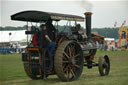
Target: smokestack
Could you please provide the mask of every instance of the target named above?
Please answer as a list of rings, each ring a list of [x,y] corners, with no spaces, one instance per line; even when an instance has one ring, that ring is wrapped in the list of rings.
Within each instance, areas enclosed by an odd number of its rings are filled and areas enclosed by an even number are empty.
[[[84,14],[86,18],[85,17],[86,25],[86,33],[89,39],[91,38],[91,19],[92,13],[91,12],[88,12],[84,13]]]

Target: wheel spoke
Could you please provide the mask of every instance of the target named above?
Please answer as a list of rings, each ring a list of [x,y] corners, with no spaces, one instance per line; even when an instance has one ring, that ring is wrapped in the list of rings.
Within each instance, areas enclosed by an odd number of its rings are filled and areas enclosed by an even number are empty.
[[[74,67],[80,68],[80,66],[76,64],[75,63]]]
[[[66,66],[65,67],[63,71],[66,72],[67,71],[69,66],[68,65]]]
[[[71,68],[71,72],[74,77],[75,77],[75,74],[73,70]]]
[[[68,68],[66,71],[66,75],[68,75]]]
[[[69,57],[65,51],[64,54],[69,60]]]
[[[71,49],[69,46],[68,50],[69,48],[68,52],[69,51],[70,56],[72,56]]]
[[[71,45],[71,56],[74,56],[75,45]]]
[[[74,58],[80,55],[80,53],[76,54],[74,57],[73,55]]]
[[[68,71],[68,80],[70,77],[70,70],[71,70],[69,66]]]
[[[63,66],[63,70],[65,73],[65,69],[66,69],[68,65],[64,64]]]
[[[63,63],[69,63],[69,61],[63,61]]]

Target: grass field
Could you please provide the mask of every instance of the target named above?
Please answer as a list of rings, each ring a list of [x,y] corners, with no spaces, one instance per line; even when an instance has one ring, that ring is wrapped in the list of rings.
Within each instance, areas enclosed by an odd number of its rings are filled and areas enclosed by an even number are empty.
[[[128,85],[128,51],[118,51],[110,52],[98,51],[95,58],[96,62],[98,58],[98,57],[105,54],[108,54],[110,58],[111,62],[111,69],[110,74],[109,76],[101,77],[99,74],[98,69],[99,68],[95,67],[91,69],[88,69],[85,67],[81,76],[79,80],[72,82],[62,82],[58,79],[56,75],[52,76],[49,76],[48,79],[44,80],[32,80],[28,78],[24,71],[23,64],[21,60],[21,56],[20,54],[16,54],[0,55],[0,85]]]

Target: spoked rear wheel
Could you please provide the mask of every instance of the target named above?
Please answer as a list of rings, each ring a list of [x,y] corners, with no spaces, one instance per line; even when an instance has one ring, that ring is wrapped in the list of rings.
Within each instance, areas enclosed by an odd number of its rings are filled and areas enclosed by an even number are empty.
[[[83,59],[84,61],[83,57],[83,53],[80,46],[79,45],[79,44],[73,41],[64,41],[64,42],[60,44],[60,45],[57,49],[55,57],[55,67],[57,75],[62,81],[70,81],[77,80],[80,76],[82,72],[83,68]]]
[[[102,56],[100,57],[99,58],[99,72],[101,76],[105,76],[109,74],[110,68],[110,61],[108,56],[106,54],[103,58]]]

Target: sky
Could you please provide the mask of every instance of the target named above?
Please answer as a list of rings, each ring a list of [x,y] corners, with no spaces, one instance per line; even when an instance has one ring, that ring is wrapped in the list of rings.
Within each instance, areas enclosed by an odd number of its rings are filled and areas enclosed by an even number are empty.
[[[84,17],[84,13],[88,11],[91,11],[93,13],[92,18],[92,27],[95,28],[110,27],[114,27],[114,23],[117,22],[117,26],[121,26],[121,25],[125,19],[126,21],[126,25],[128,25],[128,0],[87,0],[89,1],[85,0],[21,0],[1,0],[0,3],[0,26],[4,26],[2,27],[9,26],[22,26],[26,24],[25,22],[16,21],[12,21],[10,18],[10,16],[18,12],[28,10],[36,10],[50,12],[62,13],[66,14],[70,14],[82,16]],[[59,23],[63,25],[65,23]],[[81,24],[84,25],[84,23]]]

